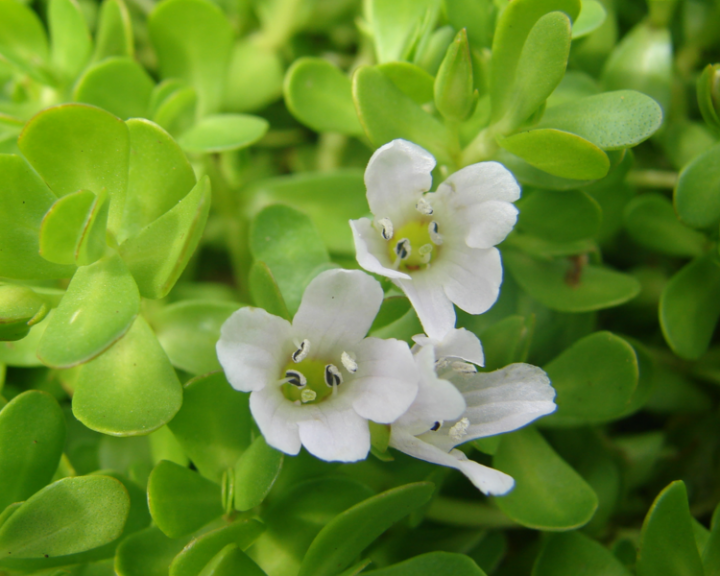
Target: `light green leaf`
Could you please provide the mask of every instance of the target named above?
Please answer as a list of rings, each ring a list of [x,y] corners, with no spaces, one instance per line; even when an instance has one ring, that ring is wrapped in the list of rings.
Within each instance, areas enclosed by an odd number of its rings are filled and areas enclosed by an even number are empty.
[[[238,459],[251,443],[252,418],[249,409],[249,395],[235,391],[227,381],[221,372],[192,379],[185,385],[183,406],[168,425],[199,472],[204,476],[215,482],[219,483],[224,472],[234,466]]]
[[[205,117],[178,138],[178,143],[186,152],[195,153],[212,153],[236,150],[247,147],[261,139],[269,128],[268,122],[262,118],[250,115],[234,114],[219,114]]]
[[[143,318],[138,317],[126,335],[102,356],[82,366],[73,394],[73,412],[76,418],[88,427],[103,433],[121,436],[146,434],[166,424],[178,411],[182,402],[182,388],[172,367],[154,335]]]
[[[549,531],[562,531],[575,529],[587,523],[592,517],[598,505],[597,496],[584,480],[558,455],[534,428],[529,427],[504,436],[493,459],[493,466],[515,478],[515,488],[506,496],[495,498],[495,503],[507,516],[526,527]]]
[[[283,454],[268,445],[263,436],[258,436],[252,444],[242,455],[235,465],[234,470],[234,505],[237,510],[242,511],[249,510],[262,503],[272,487],[280,472],[283,461]]]
[[[607,16],[606,10],[601,2],[597,0],[582,0],[582,4],[580,13],[573,25],[572,32],[572,39],[575,40],[586,36],[598,29],[604,22]]]
[[[40,340],[55,310],[51,310],[46,320],[33,326],[25,337],[19,340],[6,342],[0,341],[0,362],[9,366],[26,367],[37,367],[42,365],[36,354]]]
[[[660,324],[666,340],[675,353],[683,358],[696,360],[707,350],[720,315],[720,300],[717,296],[720,290],[720,263],[715,255],[708,253],[685,266],[665,286],[660,301]]]
[[[156,525],[170,538],[177,538],[191,533],[223,514],[220,486],[204,478],[196,472],[168,461],[161,461],[154,469],[148,480],[148,501],[151,514]]]
[[[394,83],[375,67],[365,66],[357,70],[353,78],[353,96],[360,121],[364,129],[374,146],[378,147],[396,138],[404,138],[421,146],[433,154],[440,163],[451,163],[451,148],[457,146],[446,127],[438,120],[427,113],[417,104],[396,87]]]
[[[199,243],[209,213],[211,196],[209,176],[205,175],[197,184],[194,189],[171,209],[134,236],[127,239],[119,246],[119,251],[136,281],[141,294],[148,298],[161,298],[167,295],[176,282]]]
[[[425,482],[405,485],[387,491],[368,499],[338,515],[323,528],[312,543],[306,554],[297,576],[332,576],[349,565],[363,550],[393,524],[429,500],[434,490],[434,484]]]
[[[677,213],[682,221],[695,228],[708,228],[716,224],[720,219],[720,159],[720,143],[696,158],[681,171],[674,194],[674,202]]]
[[[555,176],[580,180],[592,180],[602,178],[607,174],[610,167],[610,162],[604,151],[591,142],[571,132],[555,129],[546,128],[532,130],[515,134],[506,138],[498,139],[500,146],[523,159],[531,165]]]
[[[48,42],[44,27],[35,12],[21,2],[14,0],[0,0],[0,54],[11,64],[30,74],[35,79],[45,83],[49,83],[49,75],[47,69],[49,54]]]
[[[27,336],[31,327],[43,320],[48,313],[52,303],[39,295],[29,288],[22,286],[0,283],[0,340],[7,341],[17,341]]]
[[[256,41],[251,37],[236,43],[233,49],[227,74],[222,110],[230,112],[251,112],[262,109],[282,96],[283,88],[283,79],[285,74],[283,60],[278,53]]]
[[[291,113],[301,122],[318,132],[338,132],[351,135],[363,135],[363,129],[360,124],[353,100],[351,80],[341,71],[325,59],[304,57],[295,61],[286,74],[283,89],[286,103]]]
[[[606,548],[594,540],[578,532],[569,532],[564,534],[553,535],[547,542],[537,559],[533,571],[533,576],[577,576],[581,574],[585,576],[631,576],[631,574],[623,564]]]
[[[639,381],[639,370],[638,361],[633,347],[621,338],[605,331],[600,331],[583,338],[544,367],[557,393],[555,400],[558,407],[557,411],[539,422],[543,426],[570,427],[619,419],[625,413]]]
[[[418,39],[423,20],[427,18],[433,19],[438,10],[440,2],[436,0],[371,0],[368,4],[368,18],[373,37],[378,60],[382,63],[400,60],[406,60]]]
[[[127,492],[122,483],[113,478],[98,475],[62,479],[48,486],[27,500],[0,528],[0,553],[4,557],[11,553],[14,558],[37,558],[62,556],[92,549],[112,541],[120,535],[129,512],[130,502]]]
[[[249,288],[252,300],[255,305],[262,308],[271,314],[290,320],[292,319],[289,313],[286,305],[279,288],[268,266],[263,262],[259,261],[255,261],[251,268],[249,278]]]
[[[234,576],[241,574],[244,576],[265,576],[266,574],[262,569],[239,548],[234,544],[229,544],[219,552],[216,555],[201,571],[198,576]]]
[[[602,219],[602,211],[599,205],[591,196],[580,190],[564,192],[537,190],[522,198],[517,204],[520,212],[517,224],[518,229],[545,240],[553,242],[572,242],[595,236],[599,230]]]
[[[107,58],[117,56],[121,57],[125,56],[132,57],[134,53],[134,43],[131,19],[126,6],[122,0],[104,0],[101,6],[95,38],[96,44],[93,60],[97,62]]]
[[[703,576],[704,570],[695,541],[685,486],[682,481],[675,481],[665,488],[658,496],[646,516],[641,533],[637,567],[637,576]]]
[[[17,396],[0,411],[0,509],[5,509],[9,504],[26,500],[51,480],[60,460],[64,444],[66,428],[63,413],[55,400],[49,394],[39,391],[27,391]]]
[[[164,92],[165,82],[175,87],[163,100],[159,101],[152,115],[152,119],[174,137],[177,137],[193,126],[196,120],[198,101],[198,94],[196,89],[190,86],[178,87],[175,80],[171,79],[158,85],[153,95]],[[153,101],[151,97],[151,110],[153,107]]]
[[[129,57],[109,57],[87,69],[75,85],[73,96],[74,100],[100,107],[123,119],[146,116],[154,83],[152,79],[141,65]]]
[[[436,576],[440,575],[465,576],[485,576],[484,572],[466,554],[455,554],[438,551],[419,555],[403,562],[381,569],[362,573],[371,576]]]
[[[86,20],[76,0],[50,0],[48,8],[48,20],[51,42],[51,62],[54,70],[62,74],[66,81],[72,82],[86,65],[92,52],[92,42]]]
[[[119,576],[167,576],[169,566],[173,559],[184,547],[191,538],[170,539],[166,536],[156,527],[151,527],[127,537],[118,547],[115,560],[115,570]]]
[[[220,327],[239,306],[232,302],[220,302],[208,300],[185,300],[167,306],[152,320],[159,341],[174,366],[192,374],[204,374],[220,369],[215,346],[220,337]]]
[[[179,78],[189,83],[198,91],[200,102],[200,115],[217,112],[222,100],[225,78],[233,42],[233,33],[230,23],[220,8],[208,0],[166,0],[155,7],[148,20],[148,28],[151,40],[157,54],[161,77],[166,78]]]
[[[417,65],[406,62],[389,62],[389,63],[378,65],[377,69],[390,79],[398,89],[418,104],[422,105],[432,102],[434,98],[434,78],[423,69]]]
[[[660,127],[663,118],[662,109],[652,98],[632,90],[619,90],[587,97],[548,108],[536,128],[552,128],[573,133],[591,142],[604,150],[617,150],[634,146],[647,139]]]
[[[483,0],[479,2],[472,0],[445,0],[445,8],[448,19],[453,28],[457,30],[466,27],[471,46],[479,48],[489,48],[494,28],[494,9],[493,2],[489,0]]]
[[[467,119],[472,112],[475,103],[472,61],[466,32],[463,28],[456,36],[454,40],[450,45],[436,75],[434,83],[434,98],[435,106],[444,118],[453,122],[461,122]]]

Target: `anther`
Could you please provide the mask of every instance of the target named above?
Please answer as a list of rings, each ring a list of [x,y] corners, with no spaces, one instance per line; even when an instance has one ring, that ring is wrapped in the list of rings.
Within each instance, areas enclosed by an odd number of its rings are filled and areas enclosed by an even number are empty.
[[[306,358],[309,352],[310,348],[310,344],[309,340],[305,339],[300,343],[298,348],[291,356],[292,360],[296,363],[300,362]]]
[[[416,210],[420,213],[424,215],[432,215],[434,211],[432,207],[422,196],[416,203]]]
[[[358,366],[355,360],[346,352],[342,352],[341,357],[341,361],[343,365],[348,372],[353,373],[357,372]]]
[[[390,240],[393,236],[394,232],[392,222],[387,218],[378,219],[378,223],[381,227],[381,236],[386,240]]]
[[[409,239],[403,238],[397,242],[394,251],[401,261],[402,260],[406,259],[410,256],[412,248]]]
[[[463,418],[450,428],[449,433],[450,437],[454,440],[459,442],[463,437],[467,435],[467,430],[470,424],[468,418]]]
[[[456,361],[452,363],[452,368],[454,372],[465,374],[471,374],[477,372],[476,368],[473,364],[465,362],[460,361]]]
[[[298,387],[303,387],[307,385],[307,380],[301,372],[293,370],[287,370],[285,374],[286,378],[286,382]]]
[[[426,264],[430,262],[432,255],[433,245],[429,243],[424,245],[419,248],[418,253],[420,255],[422,262]]]
[[[440,421],[436,421],[430,429],[432,431],[436,431],[440,428],[442,424]]]
[[[438,246],[442,244],[444,240],[442,235],[438,231],[439,229],[437,221],[431,221],[428,226],[428,231],[431,239],[434,244]]]
[[[335,387],[340,385],[343,381],[342,376],[340,372],[337,367],[332,364],[325,365],[325,371],[324,375],[326,384],[331,387]]]
[[[302,403],[306,403],[311,402],[315,400],[317,396],[316,392],[311,389],[307,388],[303,389],[300,395],[301,401]]]

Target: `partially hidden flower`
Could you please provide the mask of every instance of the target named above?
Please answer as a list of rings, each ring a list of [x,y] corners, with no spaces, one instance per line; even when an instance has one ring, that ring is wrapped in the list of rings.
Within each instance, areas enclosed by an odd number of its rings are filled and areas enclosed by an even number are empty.
[[[288,454],[297,454],[302,444],[312,455],[325,460],[350,462],[366,458],[370,447],[369,421],[391,423],[404,413],[414,400],[417,393],[417,369],[407,343],[392,339],[365,338],[383,300],[383,290],[377,281],[361,271],[331,270],[319,274],[308,286],[292,323],[258,308],[242,308],[231,315],[222,327],[217,353],[228,380],[235,389],[250,393],[250,410],[268,444]]]
[[[434,192],[429,193],[435,160],[431,154],[413,143],[398,139],[379,148],[370,159],[365,174],[368,202],[374,217],[351,221],[358,263],[367,271],[390,278],[409,298],[428,336],[441,340],[456,325],[453,304],[472,314],[479,314],[489,309],[497,298],[502,278],[500,254],[494,246],[501,242],[514,227],[518,211],[512,203],[520,197],[520,188],[511,173],[498,162],[483,162],[468,166],[451,175]]]
[[[423,344],[415,347],[415,359],[420,373],[419,390],[415,401],[404,415],[391,425],[389,445],[411,456],[440,465],[457,469],[467,476],[473,484],[485,494],[502,495],[513,489],[514,481],[510,476],[469,459],[456,446],[472,440],[516,430],[543,416],[553,412],[556,408],[554,401],[555,393],[545,372],[539,368],[528,364],[518,363],[490,373],[479,373],[462,361],[473,339],[480,345],[475,336],[465,330],[454,330],[443,345],[436,346],[423,338],[415,338]],[[453,346],[453,341],[462,345]]]

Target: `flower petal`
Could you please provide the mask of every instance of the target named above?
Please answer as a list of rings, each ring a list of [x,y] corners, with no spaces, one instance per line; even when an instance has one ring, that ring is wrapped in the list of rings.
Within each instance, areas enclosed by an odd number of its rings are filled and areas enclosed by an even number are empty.
[[[384,294],[379,282],[364,272],[357,270],[330,270],[320,274],[310,282],[304,294],[299,308],[293,320],[293,328],[298,338],[307,338],[311,344],[311,356],[317,353],[326,354],[343,349],[360,341],[368,331],[381,305]]]
[[[490,201],[473,205],[465,210],[462,214],[466,230],[465,241],[469,247],[484,249],[490,248],[502,242],[515,226],[518,216],[518,209],[511,203],[499,201]]]
[[[358,220],[350,220],[350,224],[353,234],[356,251],[356,258],[361,267],[370,272],[390,278],[401,278],[410,279],[410,276],[392,268],[387,248],[387,243],[373,227],[371,221],[367,218],[362,218]]]
[[[424,335],[418,335],[411,337],[420,347],[432,346],[435,351],[435,356],[437,359],[444,358],[457,358],[480,366],[484,366],[484,356],[481,344],[477,336],[464,328],[451,330],[442,341],[435,341]]]
[[[403,414],[415,400],[418,388],[418,374],[413,357],[406,343],[393,339],[383,340],[376,338],[367,338],[354,347],[358,369],[352,381],[347,384],[353,387],[346,392],[353,394],[353,408],[361,417],[380,423],[391,423]]]
[[[301,443],[299,435],[297,421],[303,417],[302,407],[296,407],[284,397],[279,386],[267,386],[261,390],[253,392],[250,397],[250,406],[251,412],[267,443],[274,448],[291,455],[299,454]]]
[[[292,338],[292,328],[290,323],[259,308],[245,307],[233,313],[223,325],[221,329],[221,335],[216,347],[218,358],[231,385],[237,390],[248,392],[262,389],[266,384],[277,380],[293,349]]]
[[[449,176],[438,188],[437,193],[444,196],[456,209],[461,210],[475,204],[495,200],[507,202],[514,202],[520,198],[520,186],[510,171],[501,164],[493,161],[473,164],[462,169]]]
[[[502,279],[502,267],[499,251],[494,248],[486,250],[473,248],[457,243],[444,245],[442,253],[434,267],[437,277],[441,279],[446,297],[463,310],[471,314],[480,314],[488,310],[497,300]],[[429,336],[434,337],[431,333],[426,331]]]
[[[501,495],[507,493],[514,485],[513,479],[501,472],[481,465],[468,459],[463,453],[456,449],[449,453],[435,446],[404,432],[397,432],[394,426],[391,431],[390,446],[416,458],[440,465],[456,469],[464,473],[479,490],[488,495]]]
[[[406,140],[396,139],[380,147],[372,156],[365,171],[365,181],[369,206],[376,218],[389,218],[396,226],[401,224],[408,214],[413,214],[416,202],[423,193],[429,190],[432,184],[431,173],[436,163],[434,157],[424,149]]]
[[[454,328],[456,318],[452,303],[443,287],[442,273],[437,267],[433,266],[431,268],[413,273],[412,280],[397,279],[393,282],[402,289],[410,301],[426,333],[430,338],[440,341]]]
[[[328,461],[354,462],[366,458],[370,448],[370,434],[367,420],[361,417],[352,409],[341,411],[319,404],[312,406],[306,406],[307,411],[311,413],[311,417],[298,422],[300,439],[303,445],[310,453],[319,458]]]

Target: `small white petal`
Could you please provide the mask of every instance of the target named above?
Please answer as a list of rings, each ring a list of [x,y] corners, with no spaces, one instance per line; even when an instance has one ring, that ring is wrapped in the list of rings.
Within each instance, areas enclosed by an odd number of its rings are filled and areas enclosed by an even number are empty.
[[[455,208],[461,209],[473,204],[495,200],[507,202],[514,202],[520,198],[520,187],[511,172],[498,162],[481,162],[466,167],[456,172],[446,179],[438,188],[438,193],[445,195]]]
[[[405,293],[414,308],[425,331],[432,339],[441,340],[454,328],[456,318],[453,306],[442,285],[443,277],[433,262],[429,268],[414,273],[411,280],[398,279],[394,281]]]
[[[379,309],[383,299],[383,291],[379,283],[369,275],[357,270],[330,270],[320,274],[312,280],[306,289],[299,308],[293,320],[293,328],[299,336],[305,336],[312,342],[314,354],[322,355],[351,345],[363,338],[369,329]]]
[[[465,240],[469,247],[486,249],[501,243],[512,230],[517,221],[518,210],[514,205],[507,202],[495,201],[490,201],[471,206],[464,213],[464,220],[467,224],[467,229]]]
[[[267,386],[263,389],[253,392],[250,397],[250,407],[252,415],[265,439],[269,445],[285,453],[292,455],[298,454],[301,446],[297,422],[303,415],[302,408],[295,406],[285,398],[279,386]]]
[[[350,220],[350,224],[353,234],[356,252],[356,258],[360,266],[364,269],[370,272],[393,279],[401,278],[410,279],[409,275],[393,269],[393,264],[390,260],[386,243],[373,227],[371,221],[365,217],[358,220]]]
[[[328,407],[324,404],[303,407],[313,414],[310,418],[298,422],[299,434],[303,445],[310,453],[319,458],[328,461],[353,462],[366,458],[370,448],[370,436],[368,422],[351,409],[343,411]]]
[[[405,220],[408,211],[414,212],[415,204],[422,194],[430,189],[432,182],[431,172],[435,166],[435,160],[432,155],[419,146],[405,140],[398,139],[383,145],[372,155],[365,172],[365,180],[368,202],[373,214],[389,218],[398,225]]]
[[[353,407],[358,414],[364,418],[380,423],[391,423],[403,414],[414,401],[418,390],[418,373],[413,357],[406,343],[393,339],[383,340],[376,338],[366,338],[355,346],[354,350],[357,358],[358,370],[344,394],[352,397]]]
[[[218,358],[229,382],[237,390],[248,392],[262,389],[268,382],[276,382],[281,376],[281,371],[287,363],[294,348],[292,341],[292,329],[290,323],[259,308],[245,307],[232,314],[221,328],[221,335],[216,347]]]

